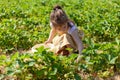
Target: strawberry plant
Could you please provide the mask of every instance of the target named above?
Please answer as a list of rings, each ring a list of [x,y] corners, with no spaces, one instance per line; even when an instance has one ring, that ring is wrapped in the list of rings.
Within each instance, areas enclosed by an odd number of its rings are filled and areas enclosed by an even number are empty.
[[[75,71],[74,67],[75,65],[74,61],[77,56],[76,54],[73,54],[68,57],[62,56],[57,56],[50,52],[48,52],[43,48],[45,47],[41,47],[37,50],[39,51],[32,54],[29,53],[23,54],[16,53],[12,55],[8,58],[6,56],[2,55],[0,58],[1,63],[0,66],[4,66],[5,70],[5,71],[0,77],[1,79],[5,79],[9,77],[11,77],[11,79],[23,79],[21,80],[30,79],[36,79],[34,80],[41,79],[74,79],[79,78],[80,80],[80,76],[78,76],[78,75]]]
[[[75,79],[79,80],[80,78],[84,80],[85,79],[81,76],[81,73],[89,74],[87,78],[93,79],[91,78],[96,76],[104,78],[109,77],[113,75],[117,72],[120,72],[120,30],[120,1],[118,0],[78,0],[71,1],[71,0],[36,0],[37,1],[29,0],[0,0],[0,79],[36,79],[34,80],[41,79]],[[74,54],[68,57],[62,56],[56,56],[52,53],[43,48],[39,48],[37,52],[33,54],[25,53],[23,54],[19,53],[19,50],[26,50],[30,49],[33,45],[40,43],[42,43],[48,38],[50,29],[49,24],[49,17],[53,7],[53,6],[57,4],[61,5],[66,12],[69,17],[75,22],[78,28],[83,30],[85,34],[83,41],[85,48],[83,51],[84,56],[80,63],[76,64],[74,63],[74,59],[77,57]]]

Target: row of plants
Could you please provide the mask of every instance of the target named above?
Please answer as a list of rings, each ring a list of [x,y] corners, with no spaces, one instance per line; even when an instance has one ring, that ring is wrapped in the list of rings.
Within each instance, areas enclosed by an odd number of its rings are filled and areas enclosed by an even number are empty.
[[[83,54],[84,56],[80,62],[78,63],[75,62],[76,58],[77,58],[78,54],[73,53],[67,57],[65,56],[58,56],[51,52],[49,52],[43,47],[38,48],[36,53],[25,53],[21,54],[17,52],[9,56],[4,55],[4,54],[0,56],[0,79],[12,79],[23,80],[27,80],[50,79],[55,80],[62,79],[66,79],[85,80],[92,80],[96,78],[97,77],[105,79],[112,76],[117,72],[120,72],[120,52],[119,48],[115,48],[117,47],[110,43],[108,44],[105,43],[100,46],[98,45],[100,44],[92,44],[87,48],[83,50]],[[83,72],[87,77],[82,76]],[[115,42],[114,44],[116,44]],[[103,50],[105,51],[102,51]]]
[[[119,32],[120,26],[120,1],[118,0],[96,0],[98,1],[92,0],[73,0],[75,1],[67,0],[68,1],[62,0],[35,0],[37,1],[29,0],[0,0],[0,55],[0,79],[10,79],[25,80],[52,79],[72,79],[81,80],[79,79],[85,80],[84,76],[81,74],[83,74],[87,75],[86,80],[93,80],[93,78],[98,77],[105,79],[108,77],[113,76],[115,73],[120,72],[120,30]],[[50,29],[49,24],[49,16],[53,6],[57,4],[59,4],[63,6],[63,8],[71,19],[74,20],[78,28],[84,31],[85,35],[83,42],[85,48],[83,51],[84,58],[79,62],[81,63],[76,63],[74,62],[77,56],[78,55],[73,53],[68,57],[62,56],[58,56],[54,55],[54,53],[48,51],[42,47],[40,47],[36,53],[32,54],[28,53],[24,53],[16,52],[20,50],[20,49],[24,50],[28,50],[29,49],[34,45],[38,43],[42,43],[48,38]],[[8,54],[10,55],[6,55],[6,53]]]
[[[85,43],[87,38],[93,38],[96,43],[101,42],[108,42],[115,41],[115,39],[120,39],[119,34],[120,36],[120,30],[119,32],[120,26],[120,13],[119,8],[120,8],[119,4],[119,0],[112,0],[108,1],[104,0],[95,1],[91,0],[81,0],[69,1],[59,0],[61,1],[55,0],[50,0],[52,1],[44,0],[39,0],[35,1],[31,0],[24,0],[18,1],[20,0],[13,1],[15,0],[8,1],[10,0],[3,0],[5,1],[0,1],[0,32],[0,43],[1,53],[9,53],[13,51],[16,51],[21,48],[25,49],[29,49],[29,48],[37,43],[40,43],[45,41],[49,34],[50,29],[49,24],[49,16],[53,6],[57,4],[60,4],[64,9],[70,18],[75,21],[76,25],[85,32],[85,35],[86,39],[84,39]]]
[[[32,80],[30,79],[34,80],[49,79],[55,80],[62,79],[67,79],[80,78],[76,72],[75,71],[74,66],[75,66],[73,62],[73,61],[76,56],[76,55],[69,56],[69,58],[62,56],[56,56],[52,53],[51,52],[47,52],[44,48],[45,47],[41,47],[37,50],[39,51],[32,54],[29,53],[23,54],[16,53],[11,55],[12,56],[8,58],[4,55],[1,55],[0,58],[0,66],[2,66],[4,71],[0,71],[3,73],[0,75],[0,79],[9,79],[26,80]]]

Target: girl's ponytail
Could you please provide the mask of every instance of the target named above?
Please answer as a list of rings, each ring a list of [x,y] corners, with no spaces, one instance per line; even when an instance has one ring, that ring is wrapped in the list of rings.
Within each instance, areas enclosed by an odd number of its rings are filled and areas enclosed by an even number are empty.
[[[62,10],[61,6],[57,5],[55,6],[54,6],[53,10],[56,11],[56,10],[61,9]]]

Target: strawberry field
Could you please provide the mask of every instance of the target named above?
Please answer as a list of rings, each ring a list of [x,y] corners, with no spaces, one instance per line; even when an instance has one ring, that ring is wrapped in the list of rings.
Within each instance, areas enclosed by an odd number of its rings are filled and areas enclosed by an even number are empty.
[[[96,80],[104,79],[102,80],[107,79],[113,76],[117,73],[120,73],[120,0],[0,0],[0,80],[38,80],[45,79],[59,80],[63,79],[64,80],[68,79],[83,80],[91,80],[98,79]],[[63,8],[66,12],[69,17],[70,18],[75,22],[78,28],[84,31],[85,35],[83,40],[82,40],[85,48],[83,51],[84,58],[79,62],[81,63],[75,63],[75,60],[77,56],[77,54],[72,53],[71,55],[67,57],[63,56],[58,56],[54,55],[54,53],[46,51],[48,50],[43,48],[45,47],[40,47],[37,52],[32,54],[30,53],[22,53],[19,51],[24,50],[29,50],[33,45],[42,43],[47,40],[50,31],[49,18],[51,11],[54,5],[56,5],[57,4],[58,4],[64,7]]]

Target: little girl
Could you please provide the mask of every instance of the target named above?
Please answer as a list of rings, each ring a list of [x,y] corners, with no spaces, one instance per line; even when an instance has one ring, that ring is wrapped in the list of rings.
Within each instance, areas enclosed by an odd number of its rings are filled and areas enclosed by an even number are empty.
[[[78,30],[74,23],[70,20],[68,18],[66,14],[61,7],[57,5],[57,6],[54,7],[53,10],[50,15],[50,24],[51,28],[50,35],[48,39],[45,43],[45,44],[50,43],[51,43],[56,33],[60,36],[64,34],[65,36],[66,34],[66,39],[68,39],[69,43],[69,45],[67,42],[65,46],[69,48],[71,48],[75,49],[79,51],[79,55],[80,54],[82,53],[83,45],[81,40],[80,37]],[[74,41],[71,41],[72,40]],[[63,42],[64,44],[64,41]]]
[[[68,17],[64,11],[61,7],[61,6],[58,5],[54,7],[53,10],[50,15],[50,23],[51,29],[50,34],[48,39],[45,43],[45,47],[46,45],[48,48],[48,44],[50,49],[51,47],[51,51],[52,51],[57,54],[68,55],[69,55],[70,51],[65,48],[70,48],[74,50],[77,50],[81,56],[82,53],[83,45],[80,37],[84,36],[83,35],[83,33],[80,35],[79,31],[75,25],[74,22],[69,19],[68,18]],[[56,35],[57,33],[57,37]],[[52,48],[51,46],[52,44]],[[35,48],[34,46],[33,48]]]

